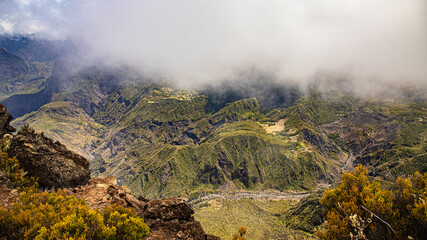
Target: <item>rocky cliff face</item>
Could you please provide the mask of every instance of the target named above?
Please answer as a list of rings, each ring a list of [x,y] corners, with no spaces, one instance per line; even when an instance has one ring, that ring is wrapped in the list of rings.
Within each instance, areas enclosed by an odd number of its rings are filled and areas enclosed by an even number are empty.
[[[56,188],[74,187],[81,184],[85,184],[90,178],[89,161],[81,156],[69,151],[64,145],[57,141],[55,142],[51,139],[39,134],[35,133],[34,130],[27,128],[23,128],[17,135],[12,138],[7,152],[10,157],[16,157],[19,161],[22,168],[31,176],[38,178],[38,182],[41,187]]]
[[[55,142],[51,139],[46,137],[42,134],[37,133],[28,127],[25,127],[14,136],[9,134],[2,144],[3,150],[7,153],[9,157],[16,157],[19,161],[20,165],[30,176],[38,179],[38,182],[41,187],[52,188],[74,187],[81,184],[85,184],[90,178],[89,161],[83,157],[70,151],[62,144],[58,141]],[[9,114],[4,106],[0,104],[0,138],[7,134],[16,130],[9,124],[13,117]]]

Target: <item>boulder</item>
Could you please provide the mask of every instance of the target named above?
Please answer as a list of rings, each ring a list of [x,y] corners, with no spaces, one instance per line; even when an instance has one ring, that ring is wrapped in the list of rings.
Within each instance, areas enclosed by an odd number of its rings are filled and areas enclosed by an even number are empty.
[[[201,226],[200,222],[194,220],[193,216],[194,212],[193,210],[186,200],[178,198],[166,198],[153,200],[146,203],[141,214],[147,224],[150,228],[150,234],[146,240],[175,239],[212,240],[220,239],[218,237],[206,234]]]
[[[166,198],[162,199],[153,200],[148,202],[144,211],[144,216],[143,214],[144,219],[159,219],[165,221],[175,220],[173,219],[188,221],[194,221],[191,214],[195,214],[193,210],[190,206],[185,200],[177,198]]]
[[[159,219],[154,220],[150,220],[146,221],[148,226],[150,227],[150,235],[145,240],[153,240],[174,239],[176,240],[181,239],[204,240],[219,240],[219,238],[211,235],[207,235],[204,231],[199,221],[191,221],[189,222],[176,219],[171,221],[163,221]]]
[[[64,145],[57,141],[55,142],[51,139],[46,137],[42,134],[35,133],[31,128],[24,128],[10,140],[10,144],[7,150],[9,157],[16,157],[19,161],[21,167],[32,177],[37,178],[41,188],[62,188],[73,187],[87,183],[90,178],[89,161],[83,157],[68,150]]]

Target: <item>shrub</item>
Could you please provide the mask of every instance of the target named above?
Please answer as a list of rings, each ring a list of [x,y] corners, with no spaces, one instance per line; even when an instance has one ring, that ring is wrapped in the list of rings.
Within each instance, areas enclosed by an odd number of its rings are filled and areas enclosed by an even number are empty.
[[[7,208],[0,207],[0,239],[101,239],[120,240],[141,239],[148,236],[149,230],[143,219],[139,217],[131,210],[119,205],[108,206],[101,212],[96,209],[91,209],[85,204],[84,200],[68,195],[60,189],[52,192],[38,190],[38,185],[34,178],[29,178],[25,176],[25,172],[20,168],[17,158],[8,158],[6,153],[0,152],[0,169],[11,182],[15,188],[18,188],[20,195],[18,200]]]
[[[234,234],[232,238],[232,240],[245,240],[247,239],[243,236],[246,234],[246,229],[247,231],[246,227],[242,226],[238,228],[238,234]]]
[[[37,190],[27,189],[27,191],[21,193],[18,201],[6,209],[0,207],[0,238],[13,239],[109,239],[113,240],[124,239],[141,239],[148,236],[149,229],[142,218],[136,216],[132,210],[124,208],[123,206],[115,205],[111,207],[106,207],[102,213],[95,209],[91,209],[86,205],[84,201],[73,196],[68,196],[61,190],[54,192],[42,192]]]
[[[19,163],[19,161],[15,158],[8,158],[7,154],[3,152],[0,152],[0,169],[11,182],[14,187],[19,189],[20,190],[24,188],[37,188],[38,186],[36,180],[32,177],[26,177],[26,172],[21,169]]]
[[[367,169],[360,164],[352,173],[347,172],[343,174],[343,179],[340,185],[336,188],[325,192],[321,200],[325,211],[324,213],[327,220],[327,226],[325,230],[316,233],[320,239],[408,239],[408,237],[416,239],[421,239],[427,234],[426,230],[427,226],[427,173],[423,174],[417,173],[409,178],[403,178],[399,177],[394,191],[382,189],[379,183],[369,181],[367,177]]]

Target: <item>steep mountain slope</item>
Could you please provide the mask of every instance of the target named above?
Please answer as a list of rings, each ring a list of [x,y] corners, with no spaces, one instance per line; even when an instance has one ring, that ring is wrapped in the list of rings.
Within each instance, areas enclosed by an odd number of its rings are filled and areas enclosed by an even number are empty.
[[[234,101],[217,111],[209,112],[209,98],[194,91],[181,91],[142,81],[119,82],[119,75],[110,75],[97,68],[94,72],[87,70],[72,76],[69,85],[53,95],[52,100],[67,100],[68,102],[53,102],[30,114],[16,120],[14,126],[29,124],[51,136],[59,137],[85,156],[91,156],[91,169],[94,176],[116,175],[120,183],[125,184],[137,193],[150,197],[169,196],[180,196],[193,197],[219,190],[244,189],[258,190],[269,189],[287,190],[314,189],[318,183],[333,183],[343,170],[350,169],[352,165],[361,162],[372,167],[373,176],[379,176],[388,181],[403,172],[425,171],[425,103],[404,102],[384,104],[379,101],[370,103],[343,95],[334,96],[313,92],[299,100],[291,107],[267,111],[255,98]],[[383,154],[399,151],[399,163]],[[405,138],[407,132],[413,133],[415,137]],[[386,163],[378,169],[378,160]],[[408,147],[407,139],[416,140]]]
[[[50,75],[52,64],[48,62],[33,62],[29,63],[24,59],[14,54],[9,52],[4,48],[0,47],[0,101],[15,94],[25,94],[37,92],[44,87],[44,83]]]
[[[7,98],[16,94],[24,94],[35,93],[43,89],[47,80],[51,75],[54,61],[59,58],[59,45],[56,43],[48,41],[37,41],[31,38],[23,36],[0,36],[0,100],[3,101]]]
[[[18,56],[8,52],[6,49],[1,47],[0,50],[0,69],[2,72],[1,76],[1,80],[3,80],[9,78],[19,77],[20,74],[24,74],[28,72],[28,66],[25,60]]]
[[[324,126],[329,135],[342,145],[346,147],[353,156],[355,165],[361,163],[369,167],[371,175],[383,179],[391,180],[398,176],[412,174],[416,171],[427,172],[427,157],[426,153],[427,139],[427,123],[426,119],[427,113],[427,103],[425,102],[389,103],[385,103],[369,104],[358,111],[351,113],[347,116],[343,116],[340,120],[328,125]]]
[[[287,189],[307,189],[315,187],[317,181],[331,181],[331,175],[334,171],[330,160],[322,155],[312,151],[297,149],[302,139],[291,139],[284,136],[275,136],[266,133],[257,120],[261,120],[264,116],[260,111],[260,107],[255,99],[248,99],[234,102],[214,114],[205,114],[205,118],[196,121],[199,115],[204,113],[191,106],[193,119],[184,119],[180,121],[164,119],[142,128],[149,129],[148,136],[145,134],[141,137],[149,140],[145,144],[143,140],[129,147],[124,159],[121,163],[120,168],[128,168],[132,173],[124,176],[134,176],[140,174],[140,176],[129,180],[140,185],[144,193],[149,195],[160,191],[196,196],[204,192],[219,188],[225,190],[232,188],[264,189],[273,188],[282,190]],[[142,169],[136,170],[128,165],[135,162],[135,158],[148,159],[140,163]],[[188,103],[186,107],[194,105]]]
[[[142,82],[122,83],[101,95],[93,94],[93,87],[88,89],[87,84],[97,85],[93,77],[85,81],[81,74],[71,78],[70,87],[55,94],[51,99],[68,100],[75,102],[53,102],[44,106],[39,110],[13,121],[15,126],[29,124],[51,136],[57,137],[87,156],[93,155],[91,162],[92,174],[104,176],[113,174],[136,193],[151,197],[168,196],[196,196],[208,192],[240,188],[257,190],[258,189],[314,189],[318,182],[332,182],[339,174],[339,169],[346,156],[337,146],[315,130],[312,122],[308,122],[301,125],[296,124],[287,126],[285,131],[296,131],[295,135],[266,133],[265,128],[289,114],[291,120],[298,111],[292,111],[266,114],[256,99],[244,99],[233,102],[214,113],[206,112],[208,98],[193,91],[179,91]],[[301,126],[311,126],[311,132]]]
[[[31,123],[31,126],[36,126],[36,129],[43,130],[44,134],[49,137],[55,139],[59,139],[66,144],[69,149],[89,159],[91,158],[91,143],[99,138],[101,134],[106,128],[102,125],[96,122],[86,113],[82,109],[75,106],[72,102],[59,101],[49,103],[41,107],[40,109],[15,120],[13,124],[17,126],[22,126],[27,123]]]

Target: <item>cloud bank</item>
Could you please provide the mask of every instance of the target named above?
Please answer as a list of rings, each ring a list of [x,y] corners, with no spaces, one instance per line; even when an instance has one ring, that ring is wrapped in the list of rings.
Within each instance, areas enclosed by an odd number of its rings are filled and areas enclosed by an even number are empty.
[[[144,72],[160,73],[175,79],[185,86],[217,81],[248,67],[274,73],[278,79],[290,79],[297,82],[304,82],[320,71],[346,73],[357,79],[380,79],[389,83],[405,82],[423,84],[427,83],[427,0],[322,0],[302,0],[298,1],[284,0],[221,0],[211,1],[189,0],[51,0],[2,0],[0,4],[0,33],[34,33],[50,39],[75,38],[96,56],[132,65]]]

